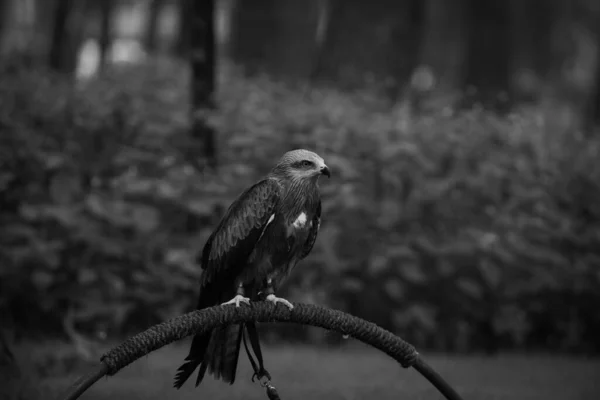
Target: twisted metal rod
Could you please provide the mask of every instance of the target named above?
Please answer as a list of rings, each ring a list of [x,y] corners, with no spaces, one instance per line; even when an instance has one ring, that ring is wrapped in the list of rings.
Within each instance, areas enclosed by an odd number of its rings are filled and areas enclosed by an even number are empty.
[[[286,307],[276,305],[270,302],[254,302],[249,306],[243,305],[238,308],[231,306],[217,306],[191,312],[154,326],[128,339],[102,356],[100,365],[87,375],[80,378],[69,387],[62,398],[69,400],[75,400],[104,375],[112,376],[129,364],[157,349],[191,335],[207,332],[219,326],[252,321],[261,322],[288,322],[316,326],[350,336],[374,347],[390,356],[406,368],[413,367],[429,381],[449,400],[462,400],[460,396],[429,366],[422,359],[414,347],[397,336],[372,323],[343,312],[315,305],[294,303],[294,307],[291,311]]]

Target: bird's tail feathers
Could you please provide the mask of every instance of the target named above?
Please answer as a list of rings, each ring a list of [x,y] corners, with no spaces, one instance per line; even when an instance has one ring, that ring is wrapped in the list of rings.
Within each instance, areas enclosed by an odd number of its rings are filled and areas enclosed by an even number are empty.
[[[174,386],[176,389],[180,389],[182,386],[193,373],[197,367],[201,363],[196,360],[189,360],[180,366],[178,369],[175,377]]]
[[[189,354],[186,358],[185,363],[181,365],[177,371],[175,378],[174,387],[179,389],[195,371],[198,366],[200,366],[196,382],[196,387],[201,383],[207,370],[216,378],[231,384],[235,381],[243,330],[243,324],[236,324],[216,328],[211,332],[201,335],[196,335],[193,339]]]
[[[174,387],[178,389],[182,386],[193,373],[198,366],[201,365],[197,381],[196,386],[201,382],[206,370],[206,366],[203,362],[208,348],[211,337],[211,331],[210,333],[199,335],[195,335],[192,341],[191,347],[188,355],[185,359],[186,362],[178,368],[175,378]]]
[[[236,373],[243,330],[243,324],[233,324],[235,325],[221,326],[216,328],[211,331],[201,335],[194,335],[189,353],[185,359],[185,363],[180,366],[175,376],[174,387],[179,389],[194,372],[196,368],[200,367],[196,383],[196,387],[201,383],[207,370],[217,379],[221,379],[231,384],[235,381]],[[232,297],[229,293],[222,293],[218,295],[208,287],[205,287],[199,297],[197,308],[202,309],[218,303],[224,299]]]
[[[215,378],[220,379],[232,385],[235,381],[241,343],[243,330],[243,324],[235,324],[233,325],[223,326],[215,329],[207,353],[207,359],[210,360],[208,367],[209,371]]]

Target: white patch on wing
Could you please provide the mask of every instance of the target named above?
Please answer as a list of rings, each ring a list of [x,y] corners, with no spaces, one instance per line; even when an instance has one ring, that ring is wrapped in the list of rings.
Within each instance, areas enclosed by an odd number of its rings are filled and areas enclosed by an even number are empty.
[[[293,223],[293,226],[296,228],[300,228],[304,227],[307,221],[307,217],[305,213],[303,212],[302,212]]]
[[[269,219],[265,225],[265,226],[262,231],[261,234],[258,239],[257,242],[260,241],[260,240],[264,234],[269,224],[274,220],[275,216],[275,214],[272,214]]]

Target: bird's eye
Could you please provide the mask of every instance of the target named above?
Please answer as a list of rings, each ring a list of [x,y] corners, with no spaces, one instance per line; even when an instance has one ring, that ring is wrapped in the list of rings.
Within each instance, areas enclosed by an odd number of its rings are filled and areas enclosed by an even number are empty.
[[[312,162],[307,160],[303,160],[301,163],[302,166],[305,167],[309,167],[313,165],[313,163]]]

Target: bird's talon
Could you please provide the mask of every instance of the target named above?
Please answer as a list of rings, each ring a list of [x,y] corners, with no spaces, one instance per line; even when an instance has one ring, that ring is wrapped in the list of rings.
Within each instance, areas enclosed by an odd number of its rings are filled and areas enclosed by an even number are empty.
[[[269,294],[266,298],[267,301],[271,301],[272,302],[276,305],[277,303],[281,303],[288,307],[290,310],[293,309],[293,305],[287,300],[283,298],[276,297],[274,294]]]
[[[240,307],[240,303],[244,303],[248,305],[250,305],[250,299],[241,295],[237,294],[234,298],[229,301],[223,303],[220,305],[226,305],[235,304],[236,307]]]

